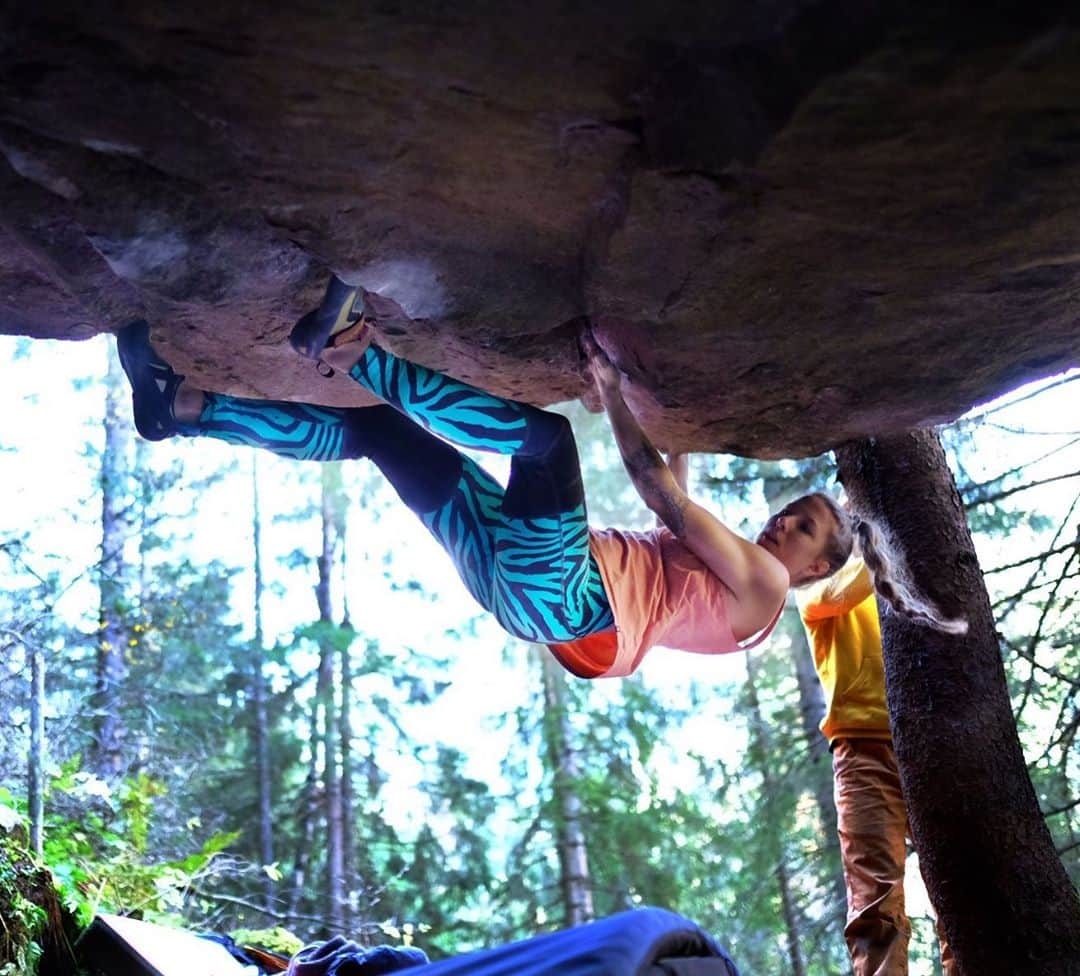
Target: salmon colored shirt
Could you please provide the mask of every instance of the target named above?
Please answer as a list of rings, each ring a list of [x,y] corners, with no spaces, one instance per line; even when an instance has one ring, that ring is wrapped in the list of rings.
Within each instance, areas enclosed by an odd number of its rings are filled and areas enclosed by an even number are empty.
[[[740,645],[733,634],[729,620],[728,606],[731,590],[667,529],[662,527],[646,532],[626,532],[613,529],[590,531],[591,550],[598,564],[616,623],[616,629],[566,644],[550,645],[553,652],[565,667],[582,677],[616,677],[628,675],[637,669],[648,650],[657,645],[694,653],[717,654],[743,650],[765,639],[778,619],[783,603],[769,626],[752,644]]]
[[[796,592],[796,597],[814,657],[815,667],[823,688],[826,702],[826,713],[820,729],[830,743],[839,738],[891,738],[886,700],[880,624],[871,578],[862,559],[854,558],[828,579]]]

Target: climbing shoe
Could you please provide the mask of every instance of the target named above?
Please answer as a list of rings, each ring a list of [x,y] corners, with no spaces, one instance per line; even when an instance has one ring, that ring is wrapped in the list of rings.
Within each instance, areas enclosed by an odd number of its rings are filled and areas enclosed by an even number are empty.
[[[177,390],[184,379],[156,354],[149,340],[149,326],[145,321],[137,320],[116,333],[117,347],[121,364],[132,388],[134,421],[137,430],[143,438],[153,441],[162,440],[177,434],[177,425],[173,408]]]
[[[326,347],[336,347],[355,340],[363,333],[365,326],[363,311],[364,303],[361,289],[357,286],[348,285],[335,275],[331,277],[322,302],[318,308],[300,318],[289,335],[289,340],[294,349],[305,357],[318,361]],[[333,369],[324,363],[320,363],[320,371],[328,376],[333,374]]]

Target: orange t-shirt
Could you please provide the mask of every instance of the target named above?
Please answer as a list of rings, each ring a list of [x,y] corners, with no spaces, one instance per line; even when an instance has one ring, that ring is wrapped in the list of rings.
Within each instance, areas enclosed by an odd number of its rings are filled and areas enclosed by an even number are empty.
[[[731,591],[708,567],[664,527],[645,532],[626,532],[614,529],[590,530],[590,545],[602,577],[616,623],[615,629],[563,644],[550,645],[553,653],[570,672],[582,677],[615,677],[628,675],[637,669],[648,650],[657,645],[694,653],[717,654],[742,650],[765,639],[777,620],[783,603],[772,623],[753,644],[740,645],[731,630],[727,603]]]

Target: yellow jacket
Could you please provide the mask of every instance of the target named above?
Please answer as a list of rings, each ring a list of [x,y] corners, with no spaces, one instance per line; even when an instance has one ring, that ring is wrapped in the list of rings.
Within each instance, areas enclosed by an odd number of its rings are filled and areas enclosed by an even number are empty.
[[[815,667],[825,694],[826,712],[820,728],[830,743],[839,738],[891,738],[886,702],[880,623],[870,575],[861,559],[853,558],[833,576],[796,592],[796,599],[814,657]]]

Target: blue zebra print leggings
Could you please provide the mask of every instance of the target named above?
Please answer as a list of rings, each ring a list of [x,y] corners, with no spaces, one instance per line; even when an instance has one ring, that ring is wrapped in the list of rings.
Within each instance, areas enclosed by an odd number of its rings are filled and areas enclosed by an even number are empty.
[[[184,434],[210,436],[236,444],[261,447],[285,458],[322,461],[367,457],[377,465],[407,505],[447,551],[470,594],[515,637],[543,643],[566,642],[615,626],[600,574],[589,547],[586,510],[576,445],[569,423],[559,415],[491,395],[370,346],[350,376],[387,402],[383,406],[347,409],[243,399],[208,393],[199,423],[181,429]],[[505,489],[483,469],[441,438],[465,447],[511,455],[510,475]]]

